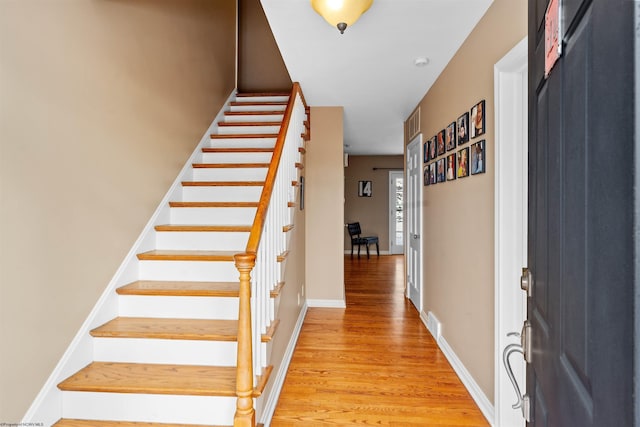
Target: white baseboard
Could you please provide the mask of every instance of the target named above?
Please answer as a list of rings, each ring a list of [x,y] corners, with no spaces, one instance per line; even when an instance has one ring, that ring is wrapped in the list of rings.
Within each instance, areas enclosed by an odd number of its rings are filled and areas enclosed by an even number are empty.
[[[305,302],[301,310],[290,339],[284,354],[282,362],[274,379],[274,383],[267,401],[266,400],[260,423],[264,424],[265,427],[269,427],[278,402],[279,398],[297,342],[308,308],[307,304]]]
[[[306,303],[307,307],[320,308],[346,308],[346,304],[345,300],[331,300],[311,299],[307,299]]]
[[[480,387],[476,382],[472,376],[447,342],[444,337],[441,336],[437,343],[463,384],[467,389],[490,425],[494,425],[495,417],[493,406]]]

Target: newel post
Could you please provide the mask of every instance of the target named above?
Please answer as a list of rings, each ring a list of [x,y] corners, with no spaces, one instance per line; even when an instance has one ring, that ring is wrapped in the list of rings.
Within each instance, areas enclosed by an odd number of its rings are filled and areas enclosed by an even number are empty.
[[[252,339],[251,300],[251,278],[250,274],[255,265],[256,254],[243,253],[234,255],[235,265],[240,274],[239,309],[237,356],[236,391],[237,398],[236,411],[234,418],[234,427],[255,427],[255,411],[253,407],[253,372]]]

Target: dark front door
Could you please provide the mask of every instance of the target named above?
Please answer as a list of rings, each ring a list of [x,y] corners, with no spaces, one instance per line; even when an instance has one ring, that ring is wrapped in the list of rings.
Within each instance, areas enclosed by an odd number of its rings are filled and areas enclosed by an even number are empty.
[[[528,300],[528,318],[531,323],[532,352],[527,371],[527,390],[532,408],[530,426],[621,427],[637,425],[635,406],[640,396],[634,396],[634,300],[636,249],[634,234],[636,161],[634,122],[634,9],[639,2],[628,0],[561,0],[563,54],[548,77],[544,77],[544,23],[548,0],[529,0],[529,132],[529,267],[534,276],[533,294]]]

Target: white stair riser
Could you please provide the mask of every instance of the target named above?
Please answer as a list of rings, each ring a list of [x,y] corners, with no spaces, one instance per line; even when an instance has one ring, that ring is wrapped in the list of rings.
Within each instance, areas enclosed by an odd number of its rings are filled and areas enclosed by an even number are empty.
[[[248,186],[244,187],[236,186],[214,187],[203,187],[183,187],[183,201],[224,202],[258,202],[262,191],[262,186]]]
[[[233,262],[221,261],[217,262],[201,261],[154,261],[144,260],[139,262],[139,270],[140,280],[177,281],[229,281],[231,282],[239,280],[239,273]]]
[[[233,163],[231,164],[240,163],[270,163],[273,152],[259,152],[253,153],[203,153],[201,157],[201,163]]]
[[[121,338],[94,338],[94,360],[108,362],[137,363],[166,364],[218,366],[235,366],[237,362],[237,342],[185,340],[153,339]]]
[[[65,391],[62,398],[63,418],[127,421],[172,423],[232,425],[236,402],[236,397],[194,396],[138,394],[82,392],[73,392]]]
[[[238,316],[238,298],[230,297],[213,297],[161,296],[119,295],[119,315],[123,317],[179,318],[204,319],[219,319],[236,320]]]
[[[236,97],[235,102],[288,102],[290,96],[286,95],[257,95],[255,96],[242,96]]]
[[[156,249],[163,250],[198,250],[241,251],[245,249],[248,240],[249,232],[156,232]]]
[[[266,137],[264,138],[221,138],[211,139],[210,147],[217,148],[227,148],[231,147],[242,148],[275,148],[276,138],[274,137]]]
[[[244,112],[267,111],[285,111],[287,105],[278,105],[267,104],[263,105],[230,105],[230,111],[235,112]]]
[[[264,181],[266,176],[267,168],[193,168],[193,181]]]
[[[209,224],[213,225],[217,224],[238,225],[252,224],[256,213],[257,208],[221,207],[223,208],[170,208],[170,221],[174,224],[184,224],[188,225],[199,224]]]
[[[234,115],[226,115],[224,121],[228,123],[243,122],[282,122],[285,114],[234,114]]]
[[[280,129],[280,125],[271,125],[267,126],[220,126],[217,132],[221,135],[248,134],[277,134]]]

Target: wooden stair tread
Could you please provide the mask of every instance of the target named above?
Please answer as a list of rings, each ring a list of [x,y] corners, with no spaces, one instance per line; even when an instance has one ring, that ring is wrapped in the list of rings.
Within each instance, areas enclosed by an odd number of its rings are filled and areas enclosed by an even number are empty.
[[[183,395],[218,396],[235,397],[236,367],[203,366],[199,365],[149,364],[104,362],[93,362],[62,382],[57,386],[64,391],[131,393]]]
[[[298,152],[302,154],[306,154],[306,149],[303,147],[298,147]]]
[[[228,367],[193,365],[120,363],[112,362],[93,362],[57,385],[59,389],[65,391],[98,392],[186,395],[215,396],[235,397],[236,371],[236,366]],[[254,397],[259,397],[263,392],[273,368],[272,366],[267,366],[258,378],[258,384],[254,391]]]
[[[237,139],[258,138],[277,138],[279,134],[211,134],[210,137],[212,139]]]
[[[218,122],[218,126],[224,127],[243,126],[249,127],[256,126],[279,126],[283,123],[281,121],[275,122],[271,121],[267,122],[241,122],[237,121],[239,122]]]
[[[251,225],[204,225],[166,224],[155,226],[155,231],[166,232],[251,232]]]
[[[155,260],[182,261],[234,261],[234,255],[239,252],[227,251],[200,251],[178,250],[153,250],[136,255],[139,260]]]
[[[285,261],[289,254],[289,251],[287,250],[286,249],[283,253],[277,256],[277,262],[281,262]]]
[[[268,168],[270,163],[193,163],[191,167],[202,169],[202,168],[211,169],[217,168],[221,169],[238,168],[238,169],[243,168]]]
[[[210,186],[214,187],[221,186],[231,186],[235,187],[252,186],[264,186],[265,182],[263,181],[183,181],[182,184],[184,186]]]
[[[233,207],[238,208],[254,208],[258,206],[258,202],[169,202],[169,206],[173,208],[229,208]]]
[[[283,106],[287,106],[289,102],[283,101],[256,101],[242,102],[234,101],[229,103],[230,106]]]
[[[282,281],[278,283],[274,289],[270,291],[270,294],[271,298],[275,298],[279,296],[283,287],[284,287],[285,283],[286,282]]]
[[[140,422],[118,421],[94,420],[64,419],[61,419],[51,427],[232,427],[230,426],[195,425],[155,423]]]
[[[264,96],[265,97],[284,96],[289,97],[291,92],[243,92],[242,93],[238,93],[237,92],[236,97],[260,97]]]
[[[195,282],[173,281],[135,281],[116,290],[119,295],[135,295],[158,296],[197,296],[220,297],[238,297],[239,293],[239,282]]]
[[[275,150],[272,148],[265,148],[257,147],[253,148],[231,147],[226,148],[212,147],[204,147],[201,152],[208,153],[259,153],[272,152]]]
[[[238,320],[200,319],[149,318],[127,317],[118,317],[89,332],[93,337],[108,338],[139,338],[185,340],[230,341],[237,341],[238,325]]]
[[[284,115],[284,111],[282,110],[274,110],[272,111],[227,111],[223,114],[226,116],[234,116],[255,115],[259,116],[262,115]]]

